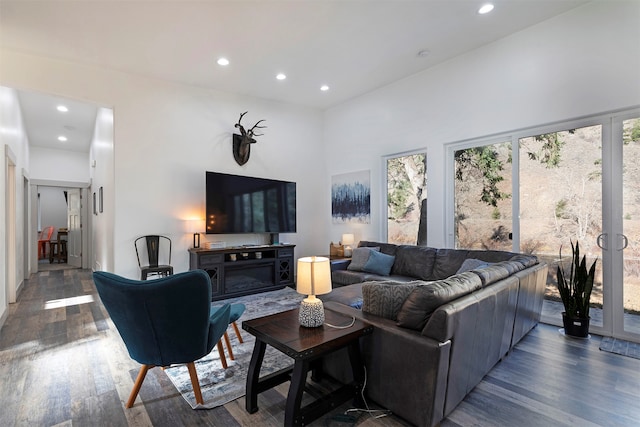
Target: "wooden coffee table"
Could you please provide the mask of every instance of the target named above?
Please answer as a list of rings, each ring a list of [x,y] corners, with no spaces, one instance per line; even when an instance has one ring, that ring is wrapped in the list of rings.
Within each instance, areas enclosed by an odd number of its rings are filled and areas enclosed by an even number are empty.
[[[365,379],[364,367],[361,360],[359,346],[359,338],[372,332],[374,327],[358,319],[351,327],[344,329],[336,329],[326,325],[316,328],[307,328],[300,326],[298,318],[298,309],[288,311],[243,322],[242,328],[256,337],[255,344],[248,372],[246,390],[246,410],[250,413],[254,413],[258,410],[257,395],[286,381],[291,381],[287,398],[284,425],[288,426],[308,424],[331,409],[353,398],[359,398]],[[301,408],[301,403],[307,376],[313,362],[328,354],[344,347],[347,347],[354,379],[353,383],[344,385],[333,392]],[[288,368],[260,378],[260,371],[267,344],[293,358],[295,362],[293,368]],[[352,318],[325,308],[325,321],[333,325],[350,325]]]

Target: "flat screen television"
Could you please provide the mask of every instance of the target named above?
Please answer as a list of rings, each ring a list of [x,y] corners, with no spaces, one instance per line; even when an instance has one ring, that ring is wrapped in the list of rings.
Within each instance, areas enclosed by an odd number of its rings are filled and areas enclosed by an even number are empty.
[[[276,180],[227,174],[207,171],[206,176],[206,234],[264,233],[291,233],[296,232],[296,183]]]

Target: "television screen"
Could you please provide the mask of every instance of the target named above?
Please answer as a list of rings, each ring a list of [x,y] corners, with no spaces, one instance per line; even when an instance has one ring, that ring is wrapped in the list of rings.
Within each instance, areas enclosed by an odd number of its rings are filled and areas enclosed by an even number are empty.
[[[290,182],[220,173],[207,171],[206,176],[206,234],[258,233],[289,233],[296,232],[296,182]]]

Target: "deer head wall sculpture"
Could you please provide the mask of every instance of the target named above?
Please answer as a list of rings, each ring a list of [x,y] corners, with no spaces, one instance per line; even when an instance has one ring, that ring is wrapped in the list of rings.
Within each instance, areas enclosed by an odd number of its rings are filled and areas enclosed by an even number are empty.
[[[240,116],[238,123],[235,124],[235,128],[239,128],[241,135],[235,134],[233,136],[233,154],[236,161],[239,165],[244,165],[249,160],[251,143],[252,144],[256,143],[255,137],[263,135],[255,132],[256,129],[266,128],[266,126],[260,126],[260,124],[266,120],[259,120],[254,126],[247,130],[241,124],[242,117],[248,112],[244,112]]]

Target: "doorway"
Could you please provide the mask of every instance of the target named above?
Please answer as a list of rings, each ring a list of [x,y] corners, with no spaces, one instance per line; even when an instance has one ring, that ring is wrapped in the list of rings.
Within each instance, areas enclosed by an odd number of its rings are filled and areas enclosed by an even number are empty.
[[[46,257],[37,260],[38,271],[45,271],[72,268],[87,268],[88,262],[83,255],[87,253],[88,240],[83,230],[83,224],[87,215],[85,203],[87,190],[83,188],[71,187],[71,185],[79,185],[70,183],[70,186],[46,185],[40,184],[33,189],[37,194],[36,203],[32,209],[39,230],[52,225],[55,231],[52,237],[53,245],[48,245]]]

